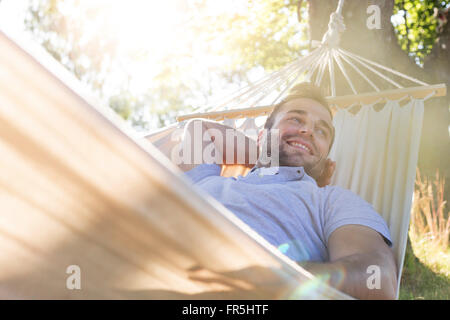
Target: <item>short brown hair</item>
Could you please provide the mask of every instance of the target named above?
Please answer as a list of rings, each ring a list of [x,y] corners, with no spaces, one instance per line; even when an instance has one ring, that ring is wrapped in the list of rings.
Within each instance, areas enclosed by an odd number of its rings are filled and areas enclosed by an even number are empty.
[[[290,101],[301,98],[308,98],[316,101],[320,103],[323,107],[327,109],[333,119],[333,116],[331,110],[328,103],[319,87],[311,83],[307,82],[303,82],[296,85],[290,90],[288,95],[280,102],[276,105],[267,119],[264,126],[265,129],[271,129],[274,123],[276,114],[278,113],[283,105]]]

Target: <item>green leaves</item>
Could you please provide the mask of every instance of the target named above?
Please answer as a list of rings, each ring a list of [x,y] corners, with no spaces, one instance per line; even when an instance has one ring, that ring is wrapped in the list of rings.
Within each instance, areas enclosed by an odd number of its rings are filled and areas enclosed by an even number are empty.
[[[78,78],[88,85],[122,117],[138,128],[162,126],[174,121],[176,114],[189,112],[194,107],[200,107],[222,96],[227,96],[240,86],[250,83],[266,73],[276,70],[308,51],[308,1],[288,0],[170,0],[171,6],[162,18],[177,20],[177,25],[170,31],[167,26],[158,24],[149,29],[147,15],[151,13],[158,19],[159,11],[141,13],[135,7],[145,2],[121,2],[120,11],[107,1],[53,0],[32,0],[25,23],[28,29],[48,51]],[[439,34],[436,10],[450,6],[450,0],[441,1],[425,0],[395,0],[393,21],[401,47],[421,63],[432,47]],[[124,31],[135,30],[118,42],[116,35],[123,35]],[[130,49],[129,44],[138,39],[137,46]],[[297,11],[299,2],[301,22],[298,21]],[[129,25],[138,26],[138,30],[131,29]],[[134,9],[122,14],[121,10]],[[112,19],[108,12],[116,13]],[[361,15],[366,15],[365,10],[361,10]]]
[[[399,42],[403,50],[409,53],[409,55],[415,58],[417,63],[422,64],[426,55],[430,53],[434,43],[439,35],[437,28],[439,23],[437,17],[438,11],[450,6],[450,0],[439,1],[429,0],[395,0],[394,13],[393,21]]]
[[[222,25],[221,29],[226,31],[218,35],[225,43],[222,54],[231,54],[233,58],[231,68],[239,66],[249,69],[256,66],[262,67],[267,71],[272,71],[278,69],[299,56],[300,50],[306,47],[308,43],[306,28],[307,28],[306,21],[301,25],[297,19],[297,1],[289,1],[268,0],[264,1],[248,1],[248,9],[245,15],[241,15],[237,14],[222,18],[218,23]]]

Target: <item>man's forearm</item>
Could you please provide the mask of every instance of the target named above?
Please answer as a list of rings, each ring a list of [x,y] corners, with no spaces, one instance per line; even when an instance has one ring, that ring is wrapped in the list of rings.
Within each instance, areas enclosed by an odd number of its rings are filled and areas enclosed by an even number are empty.
[[[386,259],[384,251],[368,254],[357,254],[340,259],[333,262],[325,263],[304,262],[299,264],[304,268],[330,285],[358,299],[396,299],[396,293],[397,282],[396,271],[396,266],[389,263],[389,259]],[[380,281],[377,288],[376,281]],[[372,280],[376,282],[374,287]],[[379,279],[374,278],[379,276]]]
[[[193,120],[186,125],[182,144],[183,158],[184,162],[179,166],[184,172],[183,168],[191,169],[201,163],[232,164],[255,165],[258,151],[256,146],[256,142],[247,137],[245,134],[235,129],[215,122],[204,120]]]

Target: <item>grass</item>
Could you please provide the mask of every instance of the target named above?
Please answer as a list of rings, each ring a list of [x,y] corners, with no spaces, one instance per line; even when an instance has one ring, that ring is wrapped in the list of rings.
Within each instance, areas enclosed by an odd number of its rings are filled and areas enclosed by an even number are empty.
[[[434,179],[421,178],[420,172],[418,172],[416,182],[409,235],[399,296],[399,300],[416,300],[420,299],[431,300],[450,300],[450,250],[449,243],[450,221],[449,212],[444,210],[446,204],[443,198],[444,192],[444,180],[440,178],[437,173]]]
[[[403,272],[401,281],[399,299],[402,300],[450,300],[450,279],[449,275],[450,269],[450,265],[448,261],[450,255],[447,251],[447,264],[445,265],[444,260],[439,260],[440,254],[425,254],[426,246],[424,246],[415,252],[412,248],[411,242],[409,238],[405,259]]]

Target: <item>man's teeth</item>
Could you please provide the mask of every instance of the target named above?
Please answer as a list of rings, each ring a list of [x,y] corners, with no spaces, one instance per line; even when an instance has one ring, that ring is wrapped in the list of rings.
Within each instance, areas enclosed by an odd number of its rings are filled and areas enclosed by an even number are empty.
[[[301,148],[309,152],[311,152],[310,149],[302,144],[294,142],[289,142],[290,145]]]

